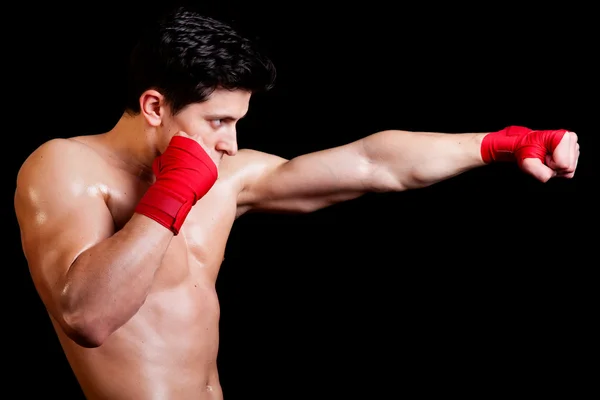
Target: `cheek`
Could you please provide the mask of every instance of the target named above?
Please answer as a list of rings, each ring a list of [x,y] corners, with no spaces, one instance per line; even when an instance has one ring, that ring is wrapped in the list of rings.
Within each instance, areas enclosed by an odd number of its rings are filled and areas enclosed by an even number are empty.
[[[197,135],[205,136],[210,131],[210,127],[207,123],[203,121],[199,121],[198,118],[191,118],[182,115],[181,117],[176,117],[172,122],[170,129],[171,135],[181,131],[185,133],[190,136],[199,136]]]

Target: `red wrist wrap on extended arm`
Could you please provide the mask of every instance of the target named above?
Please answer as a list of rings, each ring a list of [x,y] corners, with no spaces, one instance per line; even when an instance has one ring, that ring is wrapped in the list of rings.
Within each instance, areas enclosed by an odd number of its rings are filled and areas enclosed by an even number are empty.
[[[192,139],[181,136],[174,136],[164,153],[154,160],[153,169],[156,176],[156,181],[144,195],[138,204],[135,211],[152,219],[169,229],[177,236],[184,221],[194,204],[208,192],[215,182],[218,176],[218,172],[215,164],[198,143]]]
[[[485,163],[498,162],[518,162],[519,166],[525,158],[535,158],[540,159],[544,164],[546,155],[551,154],[558,145],[567,131],[565,130],[548,130],[536,131],[525,127],[515,126],[510,126],[499,131],[488,134],[484,137],[481,147],[481,154],[482,158]]]

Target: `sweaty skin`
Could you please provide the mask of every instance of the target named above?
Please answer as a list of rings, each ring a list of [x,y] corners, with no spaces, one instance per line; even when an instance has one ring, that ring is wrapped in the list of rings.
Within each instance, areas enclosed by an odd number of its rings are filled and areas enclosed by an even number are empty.
[[[180,234],[172,239],[158,270],[146,300],[137,313],[123,326],[107,338],[99,348],[83,348],[67,337],[54,319],[52,320],[69,362],[88,399],[222,399],[216,363],[219,337],[219,305],[215,289],[216,278],[222,261],[229,232],[236,215],[236,189],[239,184],[226,166],[221,168],[221,176],[218,183],[191,211]],[[130,217],[146,186],[136,177],[114,165],[103,154],[101,141],[94,137],[83,137],[51,144],[61,155],[70,157],[69,162],[56,165],[57,172],[71,175],[73,192],[85,191],[90,196],[97,196],[104,199],[117,227],[123,226]],[[44,224],[44,215],[40,213],[35,217],[39,224]],[[35,192],[31,191],[30,196],[35,197]],[[75,164],[81,169],[72,169]],[[22,218],[33,218],[24,214]]]
[[[29,157],[18,174],[15,208],[21,231],[24,253],[28,260],[33,281],[46,306],[68,360],[87,398],[91,400],[213,399],[221,400],[223,396],[216,364],[219,341],[219,306],[215,286],[231,227],[236,218],[249,211],[308,212],[370,192],[399,191],[427,186],[484,164],[480,154],[480,145],[485,134],[445,134],[384,131],[347,145],[301,156],[289,161],[259,152],[242,150],[235,157],[214,155],[229,132],[216,137],[207,152],[220,163],[218,179],[213,187],[192,209],[177,236],[155,222],[134,212],[137,203],[153,180],[133,160],[136,152],[141,153],[139,136],[133,133],[127,138],[128,126],[118,136],[99,135],[53,140],[44,144]],[[78,344],[65,331],[66,322],[57,320],[72,304],[59,302],[69,290],[90,316],[97,316],[95,326],[113,327],[101,335]],[[576,135],[568,133],[556,150],[553,165],[557,176],[573,177],[579,153]],[[73,259],[93,256],[84,252],[88,248],[120,250],[127,255],[99,254],[94,257],[106,257],[106,263],[76,264]],[[115,237],[123,246],[92,247],[97,243],[106,243]],[[248,99],[240,99],[237,116],[244,114]],[[158,144],[145,154],[151,162]],[[132,309],[130,315],[118,310]],[[81,268],[94,265],[96,270]],[[110,138],[124,138],[121,143]]]
[[[253,157],[241,150],[236,156],[221,163],[218,181],[207,195],[193,207],[184,224],[181,233],[173,238],[157,272],[146,300],[137,313],[123,326],[111,335],[99,348],[84,348],[70,340],[53,319],[54,325],[69,362],[86,395],[90,400],[99,399],[222,399],[216,362],[219,340],[219,306],[215,285],[230,230],[238,212],[237,201],[245,171],[237,166],[248,164],[243,160]],[[137,177],[112,164],[102,147],[102,141],[96,137],[81,137],[76,139],[49,144],[60,157],[56,157],[56,173],[66,174],[73,183],[71,190],[104,199],[118,229],[132,216],[135,207],[146,187]],[[39,224],[44,224],[44,215],[40,212],[36,217]],[[22,215],[22,220],[35,218],[29,215]],[[28,195],[35,197],[35,190]],[[34,212],[33,208],[23,212]]]

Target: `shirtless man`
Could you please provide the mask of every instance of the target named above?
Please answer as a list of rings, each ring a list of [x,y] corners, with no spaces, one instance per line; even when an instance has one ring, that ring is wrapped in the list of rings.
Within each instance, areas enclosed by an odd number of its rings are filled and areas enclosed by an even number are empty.
[[[27,159],[18,174],[15,207],[21,231],[23,247],[36,288],[47,309],[68,360],[88,399],[223,399],[217,368],[219,304],[214,287],[230,230],[236,218],[250,211],[309,212],[371,192],[387,192],[421,188],[495,161],[516,161],[523,171],[544,182],[554,177],[573,178],[579,154],[576,134],[562,130],[541,131],[512,127],[491,133],[452,134],[397,131],[378,132],[352,143],[288,160],[255,151],[236,149],[236,123],[248,112],[250,96],[273,85],[273,66],[253,50],[253,46],[220,23],[179,9],[146,37],[133,54],[131,89],[126,111],[111,131],[103,134],[52,140],[42,145]]]

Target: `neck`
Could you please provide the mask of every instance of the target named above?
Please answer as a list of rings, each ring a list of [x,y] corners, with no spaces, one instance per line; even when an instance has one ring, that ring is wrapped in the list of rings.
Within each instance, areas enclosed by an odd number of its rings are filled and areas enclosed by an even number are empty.
[[[110,147],[114,152],[116,157],[126,170],[143,178],[152,176],[152,164],[154,160],[159,154],[157,133],[155,129],[147,125],[143,117],[139,115],[135,116],[124,114],[113,128],[104,135],[107,142]]]

